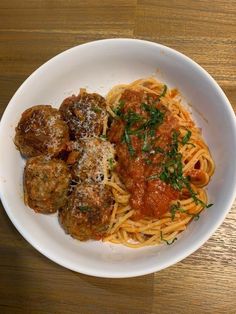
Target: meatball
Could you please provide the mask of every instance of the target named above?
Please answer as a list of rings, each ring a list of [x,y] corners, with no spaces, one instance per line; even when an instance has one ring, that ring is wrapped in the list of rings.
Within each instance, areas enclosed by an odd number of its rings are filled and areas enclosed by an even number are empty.
[[[68,191],[70,185],[71,175],[65,162],[61,160],[53,158],[51,159],[45,156],[39,156],[28,159],[24,171],[24,196],[26,204],[37,212],[43,213],[47,214],[55,212],[66,204]]]
[[[80,182],[95,183],[99,183],[103,181],[105,168],[105,163],[111,164],[114,160],[114,150],[113,146],[110,142],[106,141],[102,141],[101,139],[95,138],[88,138],[80,141],[80,147],[77,155],[78,159],[76,163],[72,166],[72,171],[74,179]]]
[[[94,93],[90,94],[82,90],[78,96],[73,95],[65,99],[61,105],[59,110],[60,110],[64,119],[68,125],[70,130],[70,134],[72,139],[79,139],[87,137],[97,136],[101,135],[103,127],[103,123],[106,116],[106,103],[104,98],[98,94]]]
[[[89,239],[101,239],[106,232],[108,228],[113,205],[113,200],[112,195],[110,189],[103,185],[87,184],[78,184],[72,193],[69,197],[68,204],[65,208],[59,211],[59,220],[62,226],[68,234],[69,234],[73,237],[82,241],[85,241]]]
[[[68,127],[63,119],[62,120],[61,114],[58,109],[53,108],[49,105],[38,105],[30,108],[24,111],[18,124],[16,128],[16,133],[14,142],[18,149],[19,149],[23,156],[28,157],[33,157],[38,156],[43,154],[51,156],[56,156],[64,150],[66,149],[66,145],[69,140],[69,132]]]
[[[65,230],[75,238],[84,241],[90,239],[100,239],[106,232],[108,227],[113,205],[113,199],[111,191],[103,182],[105,175],[104,171],[106,171],[105,162],[114,157],[114,150],[112,144],[97,138],[87,138],[80,141],[78,145],[77,150],[72,152],[73,154],[71,160],[73,165],[72,168],[73,179],[77,184],[69,197],[68,204],[59,213],[59,219]],[[74,157],[79,159],[74,163]]]

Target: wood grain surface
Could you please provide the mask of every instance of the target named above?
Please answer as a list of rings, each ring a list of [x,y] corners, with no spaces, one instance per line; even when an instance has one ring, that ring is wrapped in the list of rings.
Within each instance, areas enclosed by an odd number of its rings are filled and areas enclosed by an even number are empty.
[[[145,0],[81,1],[71,0],[65,1],[33,1],[1,0],[0,8],[0,114],[2,114],[13,94],[28,76],[43,63],[55,55],[73,46],[96,39],[116,37],[128,37],[145,39],[161,43],[183,52],[204,67],[216,80],[225,92],[236,111],[236,1],[216,0],[218,1],[202,0],[198,1],[170,0],[149,1]],[[236,313],[236,204],[235,204],[222,225],[203,247],[180,263],[157,273],[132,279],[107,279],[95,278],[75,273],[59,266],[40,254],[24,240],[11,223],[2,206],[0,213],[0,313],[168,313]]]

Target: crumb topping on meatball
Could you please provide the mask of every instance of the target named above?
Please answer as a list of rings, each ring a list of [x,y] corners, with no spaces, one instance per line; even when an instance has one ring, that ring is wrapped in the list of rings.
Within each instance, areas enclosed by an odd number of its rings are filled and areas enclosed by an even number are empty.
[[[38,105],[32,107],[28,109],[23,113],[19,122],[16,128],[15,144],[18,148],[24,157],[32,157],[44,154],[45,155],[53,156],[57,156],[61,152],[66,149],[66,145],[69,140],[69,130],[67,124],[63,120],[61,114],[57,109],[53,108],[49,105]]]
[[[74,139],[78,139],[90,137],[94,136],[98,136],[102,133],[103,123],[106,116],[106,103],[104,98],[98,94],[94,93],[90,94],[84,91],[77,96],[73,95],[65,99],[61,105],[59,110],[60,110],[64,119],[68,125],[70,130],[71,137]]]
[[[104,178],[104,172],[106,171],[105,167],[105,163],[109,160],[113,160],[115,152],[114,149],[113,144],[107,141],[103,141],[97,138],[89,138],[80,142],[79,157],[72,170],[74,176],[79,182],[94,183],[101,183]]]

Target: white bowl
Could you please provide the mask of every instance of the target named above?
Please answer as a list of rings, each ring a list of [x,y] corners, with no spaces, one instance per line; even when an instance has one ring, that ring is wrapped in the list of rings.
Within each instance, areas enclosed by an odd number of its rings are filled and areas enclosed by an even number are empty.
[[[233,203],[236,193],[236,170],[235,163],[236,141],[236,125],[234,113],[229,102],[221,89],[210,75],[197,64],[187,57],[177,51],[158,44],[145,41],[130,39],[109,39],[89,43],[72,48],[58,55],[46,63],[37,70],[25,81],[12,98],[2,118],[0,129],[0,184],[1,198],[6,211],[12,222],[27,241],[39,251],[50,259],[61,265],[77,272],[100,277],[131,277],[155,272],[174,264],[186,257],[202,246],[223,221]],[[169,86],[178,88],[184,97],[186,103],[190,103],[194,118],[202,129],[204,137],[209,146],[216,164],[216,171],[207,189],[210,203],[215,203],[211,208],[204,210],[198,221],[193,221],[174,244],[136,249],[130,249],[122,246],[94,241],[80,242],[65,234],[58,222],[56,215],[48,216],[37,214],[32,210],[24,205],[23,196],[22,178],[24,161],[15,147],[13,142],[15,127],[25,109],[36,104],[51,104],[58,107],[64,98],[74,93],[78,93],[80,88],[84,87],[93,92],[97,92],[103,95],[115,84],[130,82],[136,79],[150,76],[154,75]]]

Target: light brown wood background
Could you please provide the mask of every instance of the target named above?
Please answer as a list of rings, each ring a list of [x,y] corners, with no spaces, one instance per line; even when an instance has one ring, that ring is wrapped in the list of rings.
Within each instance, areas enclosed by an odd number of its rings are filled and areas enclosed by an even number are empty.
[[[192,58],[205,68],[217,81],[226,93],[234,109],[236,109],[236,0],[229,0],[149,1],[145,0],[81,1],[72,0],[52,1],[36,1],[1,0],[0,5],[0,114],[2,114],[13,94],[26,78],[39,66],[59,52],[76,45],[93,40],[114,37],[129,37],[140,38],[158,42],[176,49]],[[223,224],[205,245],[192,255],[176,265],[157,273],[132,279],[108,279],[94,278],[72,272],[53,263],[39,253],[27,243],[15,229],[1,206],[0,217],[0,313],[160,313],[236,313],[236,209],[235,204]]]

